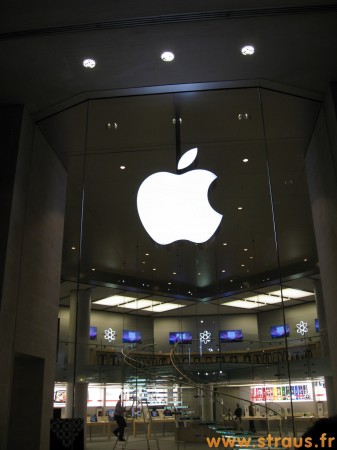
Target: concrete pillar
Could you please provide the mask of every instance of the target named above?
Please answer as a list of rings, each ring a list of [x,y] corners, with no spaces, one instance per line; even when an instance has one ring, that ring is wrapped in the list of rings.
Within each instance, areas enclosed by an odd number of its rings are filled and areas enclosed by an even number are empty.
[[[337,84],[331,86],[327,93],[325,101],[318,118],[305,158],[305,163],[314,225],[322,286],[323,296],[318,296],[317,300],[318,308],[320,308],[320,303],[323,302],[325,311],[327,338],[330,350],[330,356],[333,385],[333,398],[329,398],[329,405],[337,405],[337,350],[336,346],[337,338],[337,285],[336,281],[337,261],[337,178],[336,174],[337,148],[337,122],[336,118],[337,96]]]
[[[0,406],[0,449],[44,450],[49,448],[50,420],[53,416],[53,397],[56,361],[56,348],[64,221],[67,175],[64,168],[23,106],[0,107],[0,142],[2,163],[0,167],[0,202],[2,206],[0,230],[0,388],[2,395]],[[21,420],[23,408],[26,420]]]
[[[320,341],[321,357],[325,358],[330,356],[329,341],[328,339],[327,324],[325,312],[324,300],[323,296],[322,285],[320,280],[315,280],[314,283],[315,295],[320,334]],[[334,401],[335,396],[334,392],[334,388],[333,379],[331,376],[325,376],[325,385],[327,396],[328,416],[337,415],[337,406]]]
[[[206,385],[201,387],[201,392],[202,398],[201,396],[202,420],[205,421],[212,421],[214,420],[213,411],[213,386],[212,384],[208,384]]]
[[[86,381],[86,373],[89,357],[89,347],[88,343],[89,337],[90,315],[91,305],[91,290],[84,290],[72,291],[70,298],[69,323],[68,348],[68,364],[72,373],[72,377],[67,384],[67,398],[65,412],[65,417],[70,418],[82,418],[86,419],[87,411],[87,396],[88,384]]]

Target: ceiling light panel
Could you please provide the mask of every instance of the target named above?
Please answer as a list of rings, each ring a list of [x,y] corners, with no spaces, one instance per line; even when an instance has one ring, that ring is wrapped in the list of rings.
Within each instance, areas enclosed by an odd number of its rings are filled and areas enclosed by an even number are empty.
[[[283,297],[287,297],[291,299],[297,299],[314,295],[314,293],[297,289],[289,288],[284,288],[284,289],[271,292],[269,293],[272,295],[281,297],[282,293]]]
[[[97,305],[97,304],[101,305],[110,306],[117,306],[121,304],[137,300],[137,298],[133,297],[128,297],[117,295],[113,296],[112,296],[93,302],[93,304]]]
[[[138,300],[131,302],[118,305],[118,307],[132,309],[136,310],[141,309],[148,308],[145,310],[152,310],[152,306],[156,305],[160,302],[144,299],[140,299],[142,300]]]
[[[236,300],[234,301],[229,302],[225,303],[222,303],[223,306],[237,307],[238,308],[249,309],[256,308],[264,305],[259,304],[259,303],[243,300]]]
[[[164,303],[156,305],[152,308],[148,308],[144,309],[144,311],[161,312],[163,312],[179,308],[186,306],[186,305],[179,304],[173,303]]]
[[[245,298],[245,300],[251,301],[268,304],[276,304],[281,302],[281,298],[277,296],[275,296],[264,294],[260,294],[254,296]]]

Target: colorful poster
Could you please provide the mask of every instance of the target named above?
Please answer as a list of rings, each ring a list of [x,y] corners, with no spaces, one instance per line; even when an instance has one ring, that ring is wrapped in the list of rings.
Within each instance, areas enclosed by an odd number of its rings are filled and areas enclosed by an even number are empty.
[[[273,385],[255,386],[250,388],[250,401],[255,402],[283,402],[292,400],[295,401],[313,401],[313,391],[311,383],[305,383],[301,384],[294,384],[290,385],[286,384],[278,385]],[[326,400],[326,394],[323,382],[315,382],[315,392],[316,400]]]

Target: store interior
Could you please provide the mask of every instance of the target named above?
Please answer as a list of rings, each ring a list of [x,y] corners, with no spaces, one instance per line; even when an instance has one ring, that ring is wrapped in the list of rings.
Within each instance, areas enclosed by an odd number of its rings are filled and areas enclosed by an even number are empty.
[[[58,330],[58,346],[54,393],[54,417],[68,417],[67,399],[80,383],[87,387],[87,441],[111,439],[110,427],[94,427],[96,423],[109,424],[119,394],[123,397],[132,436],[137,432],[135,422],[157,427],[156,436],[164,436],[163,426],[172,421],[166,432],[179,442],[203,443],[207,433],[212,436],[224,431],[249,433],[248,406],[253,402],[257,436],[267,432],[299,435],[316,419],[328,414],[325,378],[331,375],[329,361],[324,347],[325,319],[317,306],[321,294],[319,269],[307,182],[304,156],[322,103],[303,94],[259,87],[226,89],[219,84],[216,89],[107,98],[86,101],[40,120],[39,127],[67,170],[68,176]],[[216,174],[206,194],[212,209],[221,215],[220,223],[209,239],[199,242],[183,237],[164,244],[153,239],[142,222],[138,200],[140,187],[145,179],[158,172],[168,172],[178,178],[201,169]],[[163,217],[161,232],[185,223],[187,233],[197,228],[196,221],[189,216],[189,204],[178,215],[174,210],[178,202],[176,198],[172,205],[162,201],[153,203],[154,216]],[[180,171],[179,163],[191,149],[197,149],[197,158]],[[243,410],[242,428],[233,414],[238,402]],[[196,433],[194,428],[206,425],[207,432]],[[150,439],[144,428],[139,432]]]

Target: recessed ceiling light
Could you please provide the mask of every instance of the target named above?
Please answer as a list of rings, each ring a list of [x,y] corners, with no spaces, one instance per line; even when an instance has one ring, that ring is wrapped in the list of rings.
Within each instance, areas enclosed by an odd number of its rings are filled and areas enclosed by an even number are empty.
[[[145,256],[149,256],[149,253],[145,253]]]
[[[121,170],[125,170],[126,168],[126,166],[122,165],[120,167]]]
[[[241,49],[241,53],[245,56],[249,56],[254,54],[255,50],[253,46],[249,45],[246,46],[245,46]]]
[[[247,251],[249,250],[246,248],[244,248],[245,253]]]
[[[71,249],[74,250],[77,248],[74,246],[72,246]]]
[[[116,129],[118,128],[118,124],[115,122],[113,123],[109,122],[106,124],[106,128],[110,130],[111,129],[113,128]]]
[[[95,60],[88,58],[83,61],[83,66],[86,68],[90,68],[90,69],[94,68],[96,64]]]
[[[222,273],[225,273],[227,271],[224,269],[223,268]]]
[[[225,242],[222,244],[225,246],[228,244]]]
[[[242,161],[245,163],[247,163],[249,161],[248,158],[244,158]]]
[[[242,210],[244,208],[240,206],[239,205],[238,210]]]
[[[166,51],[161,54],[161,59],[165,62],[172,62],[170,61],[174,60],[174,56],[175,57],[173,53],[169,51]]]
[[[90,270],[94,271],[97,269],[93,268]]]

